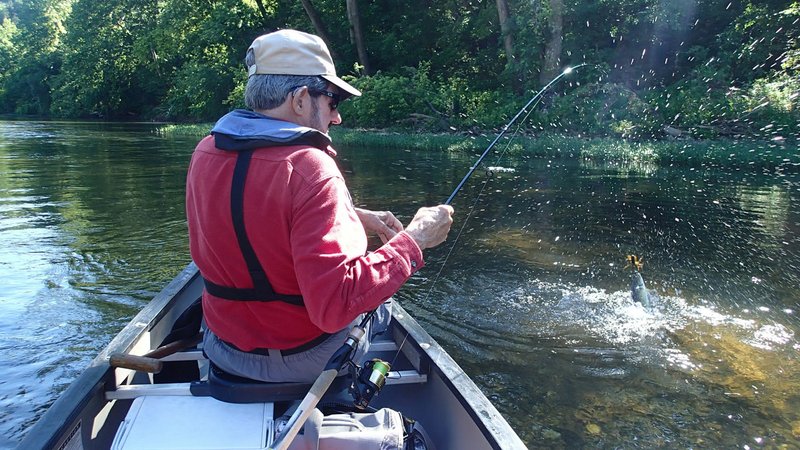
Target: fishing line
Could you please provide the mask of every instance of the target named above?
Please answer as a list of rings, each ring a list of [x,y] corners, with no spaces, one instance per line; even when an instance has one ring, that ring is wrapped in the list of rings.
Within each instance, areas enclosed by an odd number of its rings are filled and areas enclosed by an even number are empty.
[[[486,188],[491,178],[491,172],[487,170],[488,175],[484,180],[479,191],[475,197],[475,200],[469,208],[467,215],[462,222],[462,224],[457,233],[449,250],[440,266],[439,270],[434,277],[430,288],[422,302],[426,301],[431,294],[433,289],[457,244],[459,239],[463,232]],[[524,123],[524,119],[519,124],[514,132],[511,136],[506,145],[498,155],[495,165],[499,165],[500,162]],[[451,195],[451,200],[459,189],[458,187],[455,192]],[[533,109],[526,115],[525,120],[529,116]]]
[[[475,171],[480,164],[508,130],[527,109],[526,115],[514,131],[503,150],[499,153],[496,164],[498,164],[520,130],[523,124],[534,110],[536,105],[541,101],[543,94],[554,84],[562,78],[575,70],[589,64],[583,63],[573,67],[568,67],[547,84],[524,105],[508,123],[504,125],[500,132],[471,167],[444,203],[448,206]],[[478,193],[454,239],[453,243],[445,257],[428,290],[426,295],[423,299],[423,304],[430,297],[437,282],[467,224],[491,177],[486,177]],[[393,365],[408,337],[407,331],[390,365]]]
[[[444,259],[437,272],[434,276],[431,285],[422,301],[424,304],[431,295],[436,284],[441,274],[457,244],[459,239],[462,234],[478,203],[491,177],[486,177],[483,182],[480,190],[476,196],[474,202],[470,207],[467,215],[463,221]],[[391,364],[395,361],[408,337],[408,331],[405,335]],[[501,159],[506,150],[510,147],[511,141],[509,141],[505,148],[498,157],[497,162]]]

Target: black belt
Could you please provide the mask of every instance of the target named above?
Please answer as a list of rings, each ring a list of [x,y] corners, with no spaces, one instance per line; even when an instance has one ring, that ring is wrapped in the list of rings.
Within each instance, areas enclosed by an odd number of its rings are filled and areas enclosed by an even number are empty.
[[[312,340],[299,346],[287,349],[280,349],[282,350],[263,348],[257,348],[247,351],[241,349],[229,342],[219,339],[222,343],[231,348],[240,352],[264,355],[269,355],[270,350],[277,351],[283,356],[287,356],[304,352],[313,348],[327,340],[332,334],[324,333],[323,334]]]

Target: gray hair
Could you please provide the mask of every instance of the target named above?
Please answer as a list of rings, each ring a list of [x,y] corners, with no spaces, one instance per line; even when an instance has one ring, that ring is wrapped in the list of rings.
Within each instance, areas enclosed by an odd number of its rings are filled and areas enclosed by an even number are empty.
[[[328,85],[327,81],[318,76],[263,74],[255,74],[248,78],[244,96],[245,105],[252,110],[266,110],[275,108],[283,104],[288,94],[297,87],[306,86],[312,90],[325,90]],[[248,68],[255,63],[255,58],[252,50],[248,50],[245,60],[245,64]]]

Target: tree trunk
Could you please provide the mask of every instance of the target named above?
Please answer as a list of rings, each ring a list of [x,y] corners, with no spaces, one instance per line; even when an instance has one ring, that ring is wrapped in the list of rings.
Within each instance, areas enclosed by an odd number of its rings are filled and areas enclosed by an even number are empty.
[[[264,22],[266,25],[267,19],[268,21],[269,16],[263,3],[263,0],[256,0],[256,3],[261,14]]]
[[[364,73],[369,76],[372,73],[368,57],[361,27],[360,18],[358,11],[357,0],[346,0],[348,18],[350,25],[350,32],[351,40],[356,46],[360,63],[363,67]]]
[[[556,76],[560,70],[560,59],[562,50],[563,34],[563,19],[564,5],[563,0],[549,0],[550,8],[550,13],[549,20],[550,36],[546,44],[543,65],[539,80],[541,85],[546,85],[550,80]]]
[[[514,47],[514,42],[510,27],[508,0],[496,0],[501,32],[503,37],[504,47],[506,53],[507,65],[511,65],[515,62]]]
[[[512,23],[508,0],[496,0],[496,5],[498,13],[501,34],[503,38],[503,42],[506,58],[506,71],[511,83],[511,88],[516,94],[524,94],[524,85],[521,73],[518,69],[517,58],[516,60],[514,37],[512,27]]]
[[[338,61],[339,59],[338,55],[333,48],[331,44],[331,41],[326,31],[323,23],[318,12],[314,7],[310,0],[301,0],[302,5],[314,27],[317,35],[325,42],[329,50],[334,61]]]

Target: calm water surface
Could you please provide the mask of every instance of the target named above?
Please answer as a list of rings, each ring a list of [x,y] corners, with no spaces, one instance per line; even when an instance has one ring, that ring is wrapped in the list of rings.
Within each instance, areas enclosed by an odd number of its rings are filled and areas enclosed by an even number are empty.
[[[490,175],[478,172],[455,200],[456,222],[448,242],[428,253],[427,266],[397,295],[404,305],[474,379],[531,448],[625,447],[797,448],[800,429],[800,177],[779,171],[699,169],[534,160],[517,155],[486,162],[499,167]],[[160,136],[155,125],[0,121],[0,397],[0,448],[13,448],[40,415],[138,310],[189,262],[183,206],[183,181],[194,140]],[[443,202],[479,154],[370,150],[340,148],[340,162],[359,206],[392,210],[406,224],[419,206]],[[650,311],[630,301],[624,257],[632,252],[645,258],[643,273],[655,305]]]

